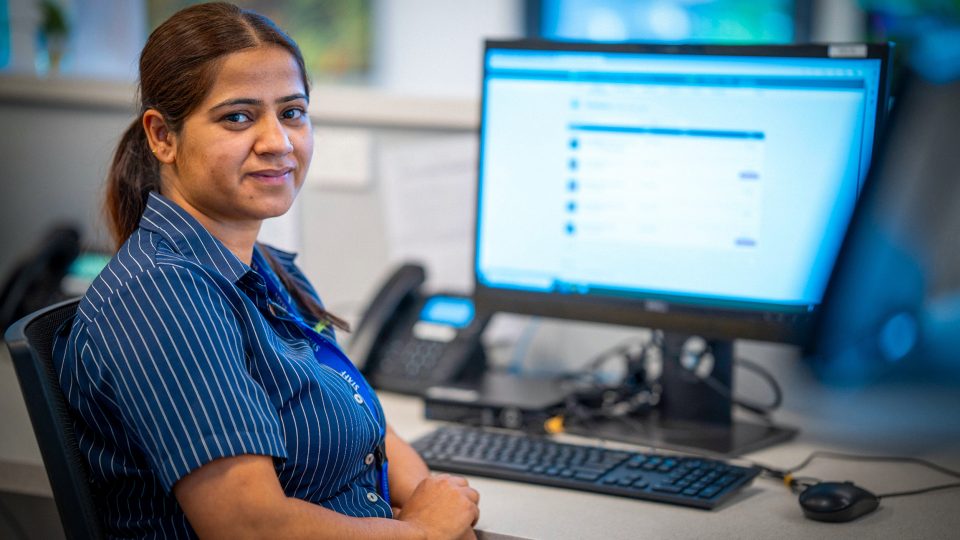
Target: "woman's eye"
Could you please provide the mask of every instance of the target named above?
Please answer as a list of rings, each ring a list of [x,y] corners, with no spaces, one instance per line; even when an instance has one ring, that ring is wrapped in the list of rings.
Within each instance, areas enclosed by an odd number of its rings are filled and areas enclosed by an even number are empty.
[[[225,115],[222,119],[229,123],[238,124],[250,121],[250,118],[247,114],[239,112],[236,112]]]
[[[306,112],[302,109],[298,108],[290,109],[284,111],[281,116],[285,119],[298,119],[303,117]]]

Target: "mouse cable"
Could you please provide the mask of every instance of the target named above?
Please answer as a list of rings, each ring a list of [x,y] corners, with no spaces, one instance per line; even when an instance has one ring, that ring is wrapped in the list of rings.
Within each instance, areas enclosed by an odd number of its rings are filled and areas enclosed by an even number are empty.
[[[822,458],[848,461],[871,462],[885,462],[908,463],[922,466],[954,478],[960,478],[960,472],[939,465],[919,458],[895,456],[871,456],[850,454],[828,451],[814,451],[798,465],[787,469],[778,469],[758,464],[754,464],[768,476],[782,480],[789,487],[794,490],[801,487],[808,487],[819,480],[814,478],[802,477],[795,477],[794,473],[799,471],[806,467],[817,458]],[[948,483],[914,490],[881,494],[876,494],[879,499],[917,495],[947,489],[960,488],[960,483]]]

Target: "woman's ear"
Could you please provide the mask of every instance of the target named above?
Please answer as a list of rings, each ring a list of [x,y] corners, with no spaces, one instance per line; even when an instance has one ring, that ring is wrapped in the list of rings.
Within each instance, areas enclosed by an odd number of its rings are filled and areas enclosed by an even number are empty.
[[[146,134],[148,143],[153,154],[161,163],[170,164],[174,162],[176,154],[176,139],[175,135],[160,112],[154,109],[148,109],[144,114],[142,118],[142,124]]]

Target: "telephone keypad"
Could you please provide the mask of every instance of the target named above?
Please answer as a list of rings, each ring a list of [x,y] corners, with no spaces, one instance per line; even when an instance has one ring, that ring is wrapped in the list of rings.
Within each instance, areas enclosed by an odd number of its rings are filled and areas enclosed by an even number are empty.
[[[437,367],[441,356],[445,349],[446,343],[442,342],[417,339],[405,339],[401,340],[393,340],[387,344],[380,362],[378,371],[385,375],[407,379],[422,379]]]

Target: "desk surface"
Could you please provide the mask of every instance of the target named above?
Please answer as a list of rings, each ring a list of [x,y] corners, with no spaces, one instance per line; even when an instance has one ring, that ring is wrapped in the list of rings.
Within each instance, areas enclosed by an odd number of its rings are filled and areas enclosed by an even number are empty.
[[[525,538],[551,539],[578,538],[778,538],[956,538],[960,527],[960,489],[883,501],[879,510],[853,523],[825,524],[804,519],[795,496],[779,483],[761,478],[726,505],[712,512],[630,499],[473,477],[470,482],[481,492],[480,530]],[[777,413],[777,421],[802,430],[795,441],[750,454],[748,458],[776,467],[795,466],[815,449],[920,457],[960,470],[960,392],[954,387],[835,389],[813,382],[797,362],[767,362],[785,388],[784,410]],[[47,496],[49,489],[5,348],[0,346],[0,408],[6,415],[0,426],[0,462],[13,461],[0,468],[0,489]],[[877,493],[905,490],[949,482],[948,478],[917,466],[896,464],[866,464],[818,460],[802,473],[827,480],[851,480]],[[387,393],[379,394],[389,420],[398,433],[409,440],[429,432],[435,424],[424,420],[421,400]],[[628,447],[618,443],[603,443],[611,446]]]
[[[481,495],[479,530],[526,538],[708,538],[871,538],[956,538],[960,527],[960,489],[882,501],[879,510],[854,522],[843,524],[820,523],[804,519],[796,497],[781,484],[762,477],[727,504],[712,512],[644,501],[475,477],[469,479]],[[958,423],[960,401],[954,388],[929,389],[917,398],[917,389],[875,389],[869,392],[826,389],[813,385],[799,395],[793,411],[778,415],[778,421],[799,427],[802,433],[793,442],[753,453],[746,457],[775,467],[792,467],[814,450],[825,449],[881,455],[908,455],[933,460],[944,466],[960,469],[960,428],[944,422]],[[851,480],[877,493],[901,491],[957,481],[915,465],[815,461],[803,474],[829,480]],[[396,432],[409,440],[429,432],[437,424],[424,420],[421,400],[393,394],[380,394],[385,411]],[[915,404],[922,398],[920,406],[904,406],[903,399]],[[847,418],[838,418],[835,410],[845,410]],[[630,448],[619,443],[605,442],[601,444]]]

